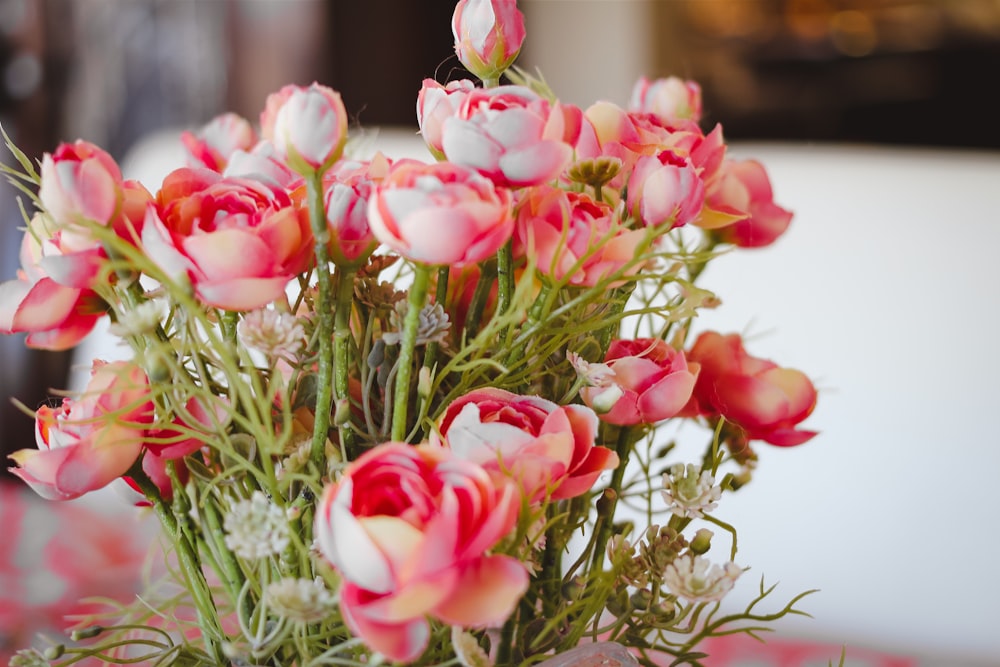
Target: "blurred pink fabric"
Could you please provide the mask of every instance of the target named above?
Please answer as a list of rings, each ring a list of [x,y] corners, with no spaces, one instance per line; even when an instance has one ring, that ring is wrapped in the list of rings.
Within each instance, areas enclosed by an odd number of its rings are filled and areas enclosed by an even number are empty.
[[[107,512],[95,509],[92,504],[51,502],[41,499],[26,487],[0,482],[0,664],[5,664],[16,651],[35,645],[44,648],[36,639],[37,632],[47,632],[57,639],[82,616],[102,610],[102,603],[85,599],[95,597],[108,598],[125,603],[129,603],[140,589],[142,567],[148,553],[153,533],[134,510],[123,503]],[[119,502],[112,496],[108,504]]]

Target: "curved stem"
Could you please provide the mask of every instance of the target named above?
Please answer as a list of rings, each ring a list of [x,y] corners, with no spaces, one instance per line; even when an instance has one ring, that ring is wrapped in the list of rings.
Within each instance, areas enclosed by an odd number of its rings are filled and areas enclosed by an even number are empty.
[[[318,335],[318,363],[315,417],[310,457],[321,474],[326,471],[325,449],[330,423],[330,414],[333,401],[333,343],[334,321],[331,290],[332,284],[328,245],[330,238],[323,198],[322,177],[321,173],[315,173],[306,178],[307,192],[311,225],[314,237],[318,291],[316,307]]]
[[[404,441],[407,431],[407,413],[414,353],[419,323],[419,315],[426,301],[430,272],[430,267],[419,264],[415,266],[414,280],[409,293],[409,308],[406,315],[398,363],[398,371],[395,381],[393,413],[391,436],[393,440]]]
[[[140,457],[130,469],[127,474],[139,487],[141,491],[152,504],[155,512],[170,540],[176,547],[178,558],[188,584],[187,588],[192,595],[207,652],[215,657],[219,664],[225,663],[218,640],[222,640],[224,635],[219,622],[217,610],[206,579],[202,570],[196,547],[181,530],[176,518],[161,495],[157,486],[143,471]],[[183,489],[175,489],[175,493],[183,493]]]

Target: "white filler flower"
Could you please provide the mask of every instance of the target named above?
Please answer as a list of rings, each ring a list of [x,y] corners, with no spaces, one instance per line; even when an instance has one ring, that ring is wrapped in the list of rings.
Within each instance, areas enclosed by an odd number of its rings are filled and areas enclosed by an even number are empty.
[[[252,560],[279,554],[289,545],[289,529],[285,513],[281,508],[269,501],[261,491],[255,491],[249,500],[243,500],[234,504],[224,521],[225,539],[226,546],[241,558]]]
[[[693,602],[704,602],[721,600],[733,587],[736,580],[742,572],[741,568],[730,561],[721,566],[712,564],[706,558],[686,554],[677,558],[666,567],[663,580],[668,589],[677,596]]]

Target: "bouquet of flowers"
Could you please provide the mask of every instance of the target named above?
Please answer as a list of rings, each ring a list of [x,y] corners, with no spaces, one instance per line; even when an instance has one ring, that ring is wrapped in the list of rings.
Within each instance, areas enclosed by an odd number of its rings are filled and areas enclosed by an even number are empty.
[[[737,632],[757,635],[799,602],[761,612],[766,586],[743,611],[722,613],[720,602],[738,579],[735,529],[712,514],[719,501],[752,480],[756,443],[797,446],[815,434],[799,428],[817,400],[807,376],[747,353],[740,335],[705,332],[689,341],[693,317],[719,300],[695,279],[725,249],[768,245],[785,231],[792,214],[776,204],[761,164],[728,160],[720,126],[703,132],[699,87],[674,78],[638,82],[628,109],[601,101],[585,110],[560,102],[540,79],[511,67],[526,33],[514,0],[460,0],[453,19],[457,56],[481,81],[423,82],[416,110],[429,161],[361,155],[368,140],[351,130],[339,93],[321,85],[288,86],[268,97],[258,128],[230,113],[182,137],[191,159],[166,177],[155,194],[127,179],[106,151],[84,141],[61,145],[36,165],[7,141],[22,165],[8,174],[31,200],[18,277],[0,285],[0,330],[26,333],[28,346],[60,350],[74,346],[103,318],[132,351],[130,361],[95,362],[85,391],[36,410],[37,448],[15,452],[13,472],[45,498],[67,501],[113,483],[159,517],[166,555],[160,575],[136,604],[82,620],[68,640],[20,652],[11,665],[113,663],[307,666],[397,663],[431,665],[599,664],[699,664],[702,639]],[[704,430],[703,447],[686,461],[668,432],[684,421]]]

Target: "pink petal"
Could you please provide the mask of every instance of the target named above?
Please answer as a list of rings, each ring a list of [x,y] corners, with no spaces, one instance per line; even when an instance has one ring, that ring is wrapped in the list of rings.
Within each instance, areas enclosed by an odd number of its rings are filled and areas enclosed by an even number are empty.
[[[33,285],[22,301],[13,319],[13,330],[18,331],[44,331],[58,327],[72,316],[81,297],[81,290],[61,285],[48,278],[43,278]]]
[[[363,639],[369,647],[394,661],[405,663],[413,662],[422,654],[428,643],[430,634],[429,623],[423,618],[416,618],[409,622],[396,624],[381,622],[370,617],[367,613],[367,592],[348,582],[342,585],[340,593],[341,611],[345,622],[354,634]]]
[[[515,558],[499,555],[482,558],[464,568],[454,589],[454,594],[440,603],[434,610],[433,614],[449,624],[467,627],[476,627],[498,625],[508,618],[527,589],[530,580],[523,564]]]
[[[680,371],[668,375],[640,395],[639,402],[639,409],[650,423],[673,417],[686,405],[692,394],[695,383],[695,376],[687,371]]]
[[[262,307],[280,298],[285,292],[285,288],[290,280],[288,276],[280,275],[275,277],[248,277],[218,282],[198,281],[194,287],[199,298],[208,305],[230,311],[247,311]]]
[[[500,158],[498,164],[500,170],[509,184],[516,187],[538,184],[556,179],[572,157],[572,148],[564,143],[552,141],[540,142],[523,149],[506,151]]]
[[[31,284],[25,281],[15,280],[11,280],[0,283],[0,333],[8,334],[13,333],[15,315],[21,304],[30,292]]]

